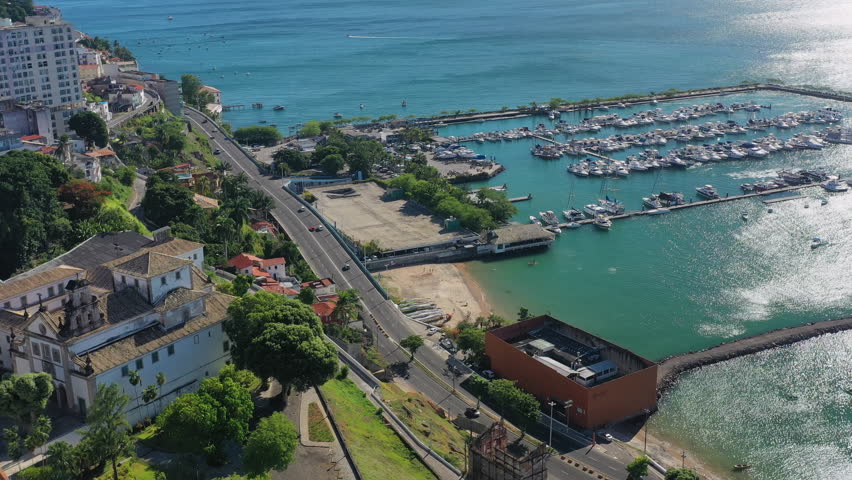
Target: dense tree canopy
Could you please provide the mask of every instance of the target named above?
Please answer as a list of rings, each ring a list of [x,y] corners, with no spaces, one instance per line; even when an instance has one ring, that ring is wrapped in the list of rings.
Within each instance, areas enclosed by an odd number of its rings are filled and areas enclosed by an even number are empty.
[[[665,480],[699,480],[699,476],[695,471],[688,468],[673,468],[667,470],[665,476]]]
[[[5,252],[0,257],[0,278],[6,278],[15,271],[62,242],[65,235],[72,229],[62,209],[56,194],[57,188],[66,183],[69,178],[67,171],[55,158],[27,151],[12,151],[0,157],[0,251]]]
[[[229,307],[229,319],[224,322],[225,331],[233,341],[232,354],[238,365],[248,368],[262,378],[273,377],[283,385],[291,385],[300,390],[323,383],[334,375],[337,365],[336,348],[324,338],[320,320],[309,306],[282,296],[262,291],[237,299]]]
[[[129,433],[129,425],[125,418],[125,408],[130,398],[122,393],[120,388],[117,384],[101,385],[98,388],[95,399],[86,419],[89,428],[83,433],[84,441],[89,442],[93,451],[99,458],[99,463],[109,461],[112,467],[113,475],[113,480],[119,480],[117,465],[118,460],[129,454],[132,449],[133,440]]]
[[[650,459],[646,456],[640,456],[635,458],[631,463],[626,466],[626,470],[628,473],[628,480],[638,480],[642,478],[648,474],[648,468],[650,464]]]
[[[418,335],[413,334],[400,340],[399,345],[408,350],[409,350],[412,361],[417,351],[424,343],[423,338]]]
[[[189,450],[199,452],[209,445],[216,447],[228,439],[241,443],[246,439],[253,410],[253,405],[249,391],[231,378],[210,377],[203,380],[198,391],[182,395],[170,404],[166,408],[157,418],[157,423],[164,435],[181,443]]]
[[[173,175],[167,172],[158,172],[158,174],[149,178],[147,191],[142,203],[146,218],[156,225],[161,226],[167,225],[173,222],[192,223],[197,216],[201,215],[201,209],[195,204],[192,191],[178,184]]]
[[[128,48],[120,45],[118,41],[113,41],[112,43],[107,39],[96,36],[93,38],[85,37],[80,40],[80,44],[88,48],[96,50],[106,51],[110,52],[113,56],[125,61],[132,61],[136,59]]]
[[[243,459],[243,464],[247,472],[254,477],[261,477],[273,469],[279,471],[284,470],[294,459],[294,454],[298,440],[298,434],[294,425],[279,412],[275,412],[269,417],[261,419],[255,431],[251,433],[244,448]]]
[[[187,104],[198,109],[202,109],[206,108],[206,105],[214,101],[213,95],[209,92],[199,90],[203,85],[200,78],[191,74],[183,74],[181,77],[181,89],[184,101]]]
[[[274,145],[283,137],[276,127],[268,126],[250,126],[237,129],[234,133],[234,137],[239,143],[247,145],[264,145],[269,146]]]
[[[108,144],[109,138],[109,132],[105,121],[100,116],[93,112],[89,111],[83,111],[72,116],[69,121],[69,127],[73,130],[90,145],[98,147],[104,147]]]
[[[0,18],[9,18],[16,22],[20,22],[24,21],[26,16],[33,14],[33,0],[10,0],[0,3]]]
[[[301,151],[285,148],[275,152],[273,155],[273,160],[276,168],[280,168],[279,165],[284,164],[291,171],[298,171],[306,169],[309,166],[307,157]]]

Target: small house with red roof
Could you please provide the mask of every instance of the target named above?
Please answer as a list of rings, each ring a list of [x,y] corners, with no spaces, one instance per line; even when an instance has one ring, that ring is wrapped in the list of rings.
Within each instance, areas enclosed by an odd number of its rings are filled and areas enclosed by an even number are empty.
[[[278,232],[276,227],[272,223],[263,221],[259,221],[252,224],[250,228],[258,233],[267,234],[275,236]]]
[[[310,288],[314,291],[316,296],[321,298],[325,296],[334,295],[337,293],[336,284],[329,278],[324,278],[319,280],[300,283],[301,288]]]
[[[324,325],[325,324],[336,323],[336,321],[333,317],[334,311],[335,313],[337,297],[334,297],[334,300],[329,299],[329,300],[317,302],[311,305],[312,308]]]
[[[267,259],[263,259],[246,253],[242,253],[228,260],[228,266],[235,268],[239,274],[250,275],[259,280],[266,278],[270,278],[276,281],[283,279],[286,275],[286,260],[282,257]]]

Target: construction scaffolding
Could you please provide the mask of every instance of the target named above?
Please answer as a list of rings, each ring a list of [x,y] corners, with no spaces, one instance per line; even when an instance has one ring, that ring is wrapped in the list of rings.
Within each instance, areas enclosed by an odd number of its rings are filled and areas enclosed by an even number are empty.
[[[470,466],[468,479],[473,480],[546,480],[547,474],[546,462],[548,457],[546,446],[542,444],[525,456],[518,458],[507,451],[508,437],[506,427],[501,423],[494,423],[490,428],[469,444],[469,452]]]

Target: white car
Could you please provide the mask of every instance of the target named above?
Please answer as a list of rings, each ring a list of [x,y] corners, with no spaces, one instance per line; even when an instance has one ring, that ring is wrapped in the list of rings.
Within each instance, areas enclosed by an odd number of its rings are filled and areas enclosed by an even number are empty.
[[[437,327],[432,327],[428,329],[428,331],[427,335],[431,336],[439,331],[439,328]]]

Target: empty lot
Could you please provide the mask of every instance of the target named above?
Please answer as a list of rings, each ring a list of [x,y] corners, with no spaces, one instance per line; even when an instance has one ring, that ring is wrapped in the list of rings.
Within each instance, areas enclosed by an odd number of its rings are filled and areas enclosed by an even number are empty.
[[[440,218],[406,200],[383,201],[381,197],[384,191],[381,187],[371,182],[365,183],[312,188],[308,189],[317,197],[316,209],[329,221],[333,223],[348,236],[361,243],[365,243],[375,240],[383,250],[392,250],[451,240],[459,234],[455,232],[444,233]],[[352,188],[352,193],[343,195],[332,193]]]

